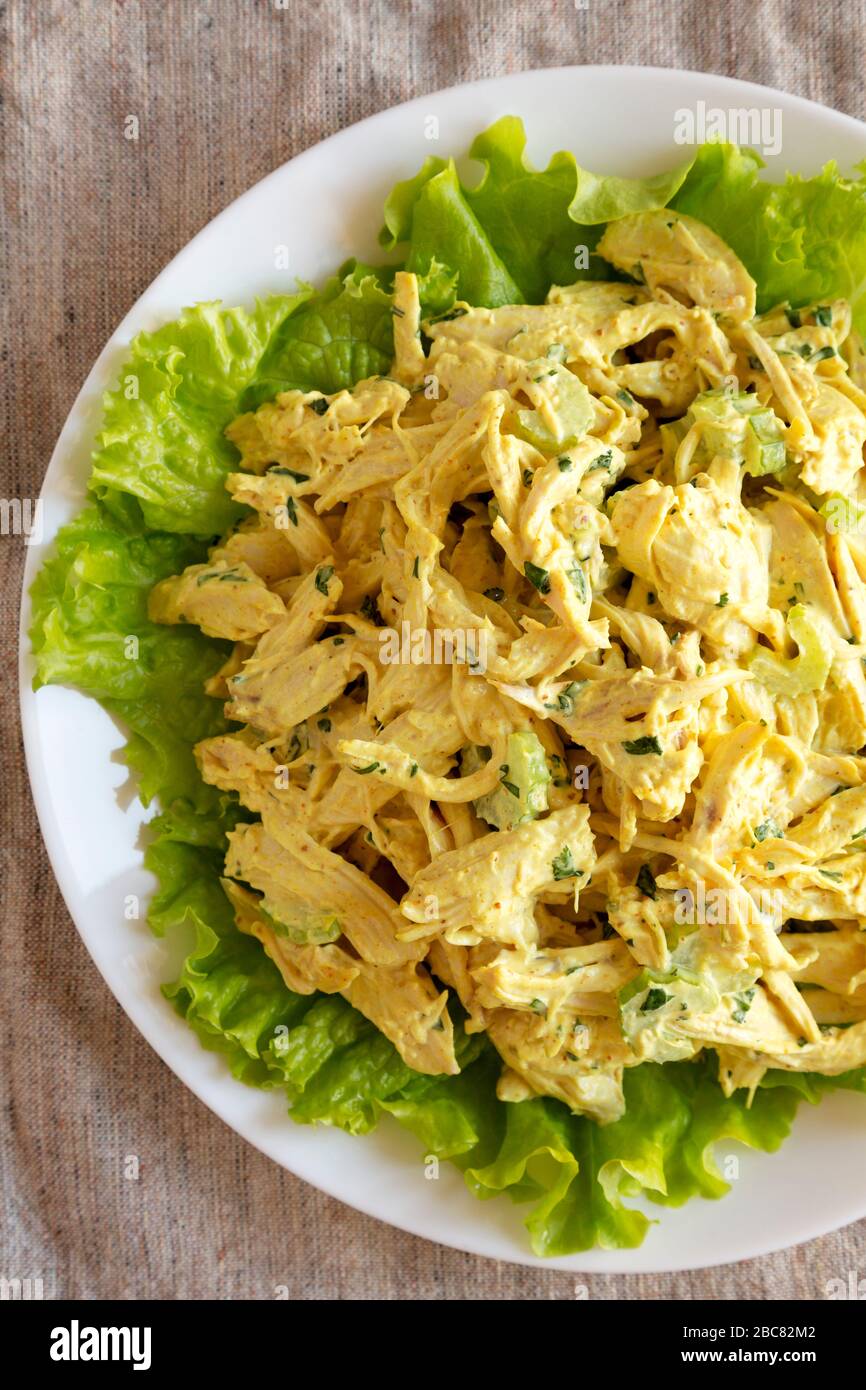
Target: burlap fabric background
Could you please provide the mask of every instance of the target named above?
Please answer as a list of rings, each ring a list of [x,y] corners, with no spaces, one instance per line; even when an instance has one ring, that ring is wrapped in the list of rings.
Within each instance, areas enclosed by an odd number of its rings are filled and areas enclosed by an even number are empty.
[[[289,0],[286,13],[263,0],[12,0],[0,8],[3,84],[3,174],[2,497],[36,496],[53,443],[90,364],[116,323],[164,264],[215,214],[273,167],[350,122],[426,91],[478,77],[569,63],[647,63],[723,72],[780,87],[864,118],[865,0],[618,0],[591,0],[583,13],[568,0]],[[5,748],[0,854],[4,871],[2,961],[3,1188],[0,1275],[44,1278],[46,1298],[269,1298],[279,1283],[300,1299],[570,1299],[575,1279],[458,1254],[383,1226],[318,1193],[256,1153],[207,1111],[148,1049],[109,994],[76,935],[53,879],[33,812],[17,728],[14,641],[23,545],[6,537],[0,543],[2,620],[8,655],[0,667]],[[827,1279],[865,1270],[866,1222],[766,1260],[678,1276],[589,1278],[592,1298],[824,1298]],[[143,136],[136,145],[121,137],[126,114],[139,113]],[[130,1152],[141,1156],[141,1181],[125,1181],[120,1162]]]

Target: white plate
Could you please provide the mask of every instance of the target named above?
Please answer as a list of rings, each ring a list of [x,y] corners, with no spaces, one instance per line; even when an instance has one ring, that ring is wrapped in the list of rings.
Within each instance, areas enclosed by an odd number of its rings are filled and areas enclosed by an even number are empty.
[[[22,643],[22,713],[30,779],[49,855],[68,908],[87,947],[116,998],[151,1045],[185,1083],[235,1130],[292,1172],[371,1216],[444,1244],[500,1259],[577,1271],[624,1272],[679,1270],[743,1259],[814,1237],[866,1214],[866,1110],[860,1097],[842,1094],[800,1112],[794,1134],[777,1156],[753,1154],[735,1145],[741,1176],[721,1203],[695,1200],[679,1211],[650,1210],[661,1219],[638,1251],[591,1252],[548,1263],[532,1259],[518,1209],[505,1200],[478,1203],[455,1171],[443,1164],[438,1182],[427,1180],[416,1140],[387,1122],[365,1140],[293,1124],[281,1096],[251,1090],[232,1079],[220,1058],[204,1050],[159,993],[158,983],[172,975],[166,949],[150,937],[144,923],[124,919],[124,899],[133,892],[145,899],[154,884],[142,868],[138,831],[147,814],[125,788],[126,772],[113,758],[123,735],[96,703],[61,687],[31,692],[32,662]],[[528,127],[530,157],[538,164],[563,147],[594,171],[635,175],[658,171],[684,158],[673,138],[675,110],[697,106],[777,108],[783,112],[784,147],[768,166],[777,179],[789,168],[809,174],[834,157],[846,173],[866,154],[866,125],[811,103],[748,83],[682,71],[623,67],[577,67],[532,72],[466,85],[411,102],[344,130],[275,171],[220,214],[170,263],[127,315],[93,366],[58,441],[43,485],[45,540],[29,552],[24,595],[58,528],[80,507],[104,389],[112,384],[132,336],[175,317],[182,306],[209,299],[248,305],[256,294],[290,288],[296,276],[319,281],[348,256],[375,257],[383,197],[394,181],[412,174],[429,153],[460,154],[484,126],[506,113],[520,114]],[[275,247],[289,246],[291,271],[275,271]],[[430,115],[439,119],[439,141],[426,139]]]

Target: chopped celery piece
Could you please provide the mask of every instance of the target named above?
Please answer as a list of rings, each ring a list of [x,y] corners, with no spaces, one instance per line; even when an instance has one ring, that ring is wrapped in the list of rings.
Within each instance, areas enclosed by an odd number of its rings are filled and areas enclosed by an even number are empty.
[[[551,358],[539,364],[529,363],[530,368],[539,365],[542,376],[553,384],[547,387],[550,403],[550,415],[539,409],[517,411],[518,434],[544,454],[556,454],[576,444],[586,433],[594,418],[594,410],[590,393],[578,377],[561,365],[551,366]]]
[[[312,909],[300,908],[292,913],[293,919],[291,923],[283,921],[264,905],[260,905],[258,909],[259,914],[267,923],[278,937],[282,937],[297,945],[317,945],[329,943],[338,939],[343,931],[339,920],[330,910],[318,911]],[[268,901],[265,897],[263,904]]]
[[[826,649],[821,631],[805,605],[797,604],[791,608],[786,619],[787,630],[800,649],[796,658],[788,659],[761,647],[756,647],[749,656],[747,664],[753,675],[774,694],[792,696],[822,690],[825,686],[832,662],[832,653]]]
[[[624,1035],[640,1058],[660,1063],[684,1059],[694,1054],[696,1042],[676,1029],[677,1022],[714,1012],[723,997],[753,986],[758,968],[745,967],[721,953],[698,931],[693,931],[674,949],[670,968],[666,970],[642,969],[618,994],[621,1024]]]
[[[699,393],[682,419],[664,424],[660,428],[666,458],[672,459],[689,430],[695,425],[699,426],[700,436],[693,458],[698,467],[705,467],[717,456],[733,459],[754,476],[778,472],[787,465],[782,423],[769,408],[762,406],[754,393],[744,392],[731,393],[721,389]]]
[[[693,1014],[701,1014],[711,1010],[718,999],[710,981],[703,982],[697,974],[674,964],[669,970],[642,969],[619,993],[620,1018],[624,1036],[639,1056],[659,1063],[689,1058],[695,1050],[693,1040],[670,1032],[668,1024]]]
[[[488,823],[500,830],[509,830],[536,817],[548,809],[548,788],[551,778],[544,749],[534,732],[528,730],[510,734],[507,741],[507,760],[500,768],[500,781],[496,789],[475,800],[474,805],[478,815]],[[487,760],[477,748],[471,747],[461,752],[461,768],[464,776],[479,769]]]
[[[732,408],[737,414],[749,416],[764,411],[755,393],[744,391],[732,392],[725,388],[716,388],[699,394],[692,403],[690,411],[694,419],[708,418],[727,419]]]
[[[785,467],[787,462],[785,445],[781,435],[781,423],[771,410],[763,408],[748,417],[744,440],[746,472],[756,476],[779,472]]]

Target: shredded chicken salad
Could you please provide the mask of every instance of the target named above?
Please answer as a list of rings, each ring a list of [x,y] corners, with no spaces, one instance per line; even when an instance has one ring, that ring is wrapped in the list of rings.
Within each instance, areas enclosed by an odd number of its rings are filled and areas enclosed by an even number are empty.
[[[453,1024],[488,1034],[502,1060],[499,1099],[551,1096],[604,1124],[622,1115],[625,1069],[716,1052],[722,1090],[753,1093],[768,1068],[835,1075],[866,1064],[866,757],[866,528],[846,524],[857,509],[866,429],[864,354],[844,299],[755,315],[755,284],[732,250],[697,219],[664,208],[611,221],[597,251],[624,278],[553,287],[544,303],[478,309],[462,302],[441,318],[422,322],[416,275],[395,274],[393,368],[331,395],[291,389],[233,421],[226,433],[241,455],[225,486],[253,512],[197,562],[152,589],[149,616],[160,624],[192,624],[235,645],[227,665],[206,684],[237,730],[202,740],[196,751],[204,781],[237,796],[250,816],[229,833],[223,883],[240,930],[257,938],[294,993],[340,993],[390,1039],[412,1070],[433,1075],[458,1073]]]

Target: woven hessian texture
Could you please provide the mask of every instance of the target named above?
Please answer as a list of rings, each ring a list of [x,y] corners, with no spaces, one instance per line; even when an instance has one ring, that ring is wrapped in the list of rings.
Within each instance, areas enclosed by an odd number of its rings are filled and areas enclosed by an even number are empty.
[[[4,100],[2,110],[2,496],[35,497],[57,435],[93,358],[130,305],[189,238],[251,184],[292,156],[349,123],[419,94],[471,79],[570,63],[641,63],[725,73],[778,87],[864,118],[865,0],[724,0],[591,0],[582,12],[567,0],[345,0],[289,0],[285,11],[266,0],[14,0],[0,8]],[[2,865],[3,1103],[0,1275],[43,1278],[46,1298],[271,1298],[279,1284],[299,1299],[574,1299],[574,1276],[487,1261],[439,1247],[361,1216],[277,1168],[217,1120],[150,1051],[108,992],[74,930],[54,881],[33,811],[17,725],[14,646],[23,546],[19,538],[2,538],[0,600],[8,658],[1,664],[4,758],[0,861]],[[866,1265],[866,1222],[769,1258],[682,1275],[579,1278],[594,1299],[825,1298],[827,1282]],[[139,114],[142,135],[137,144],[122,138],[124,117]],[[127,1153],[140,1156],[140,1179],[126,1181],[121,1163]]]

